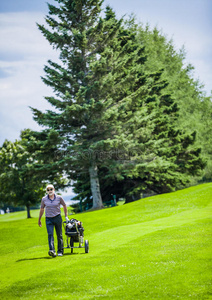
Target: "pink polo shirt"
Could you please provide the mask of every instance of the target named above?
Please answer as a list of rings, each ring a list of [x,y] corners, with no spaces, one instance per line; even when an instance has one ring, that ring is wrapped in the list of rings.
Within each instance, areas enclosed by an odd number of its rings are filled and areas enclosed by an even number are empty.
[[[60,207],[61,204],[62,206],[66,205],[64,200],[61,196],[54,194],[54,198],[52,201],[49,197],[49,195],[46,195],[46,196],[42,198],[41,204],[41,208],[45,208],[45,216],[48,217],[54,217],[60,214],[61,214]]]

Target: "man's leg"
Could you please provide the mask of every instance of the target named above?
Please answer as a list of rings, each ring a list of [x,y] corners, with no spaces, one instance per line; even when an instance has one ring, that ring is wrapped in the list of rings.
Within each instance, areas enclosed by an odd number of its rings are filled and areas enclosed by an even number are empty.
[[[48,234],[49,249],[50,251],[54,251],[55,253],[54,242],[54,225],[52,221],[52,218],[47,218],[46,216],[46,226]]]
[[[63,243],[62,228],[62,219],[61,215],[58,215],[58,216],[54,218],[55,226],[57,236],[58,246],[58,253],[62,253],[63,255]]]

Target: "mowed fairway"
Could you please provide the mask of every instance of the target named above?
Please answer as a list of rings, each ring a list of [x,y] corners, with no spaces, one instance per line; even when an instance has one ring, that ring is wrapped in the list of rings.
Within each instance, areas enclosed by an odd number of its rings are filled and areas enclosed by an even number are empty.
[[[70,255],[70,250],[66,249],[63,257],[52,258],[48,256],[47,233],[43,216],[43,228],[37,226],[38,211],[32,211],[33,218],[26,220],[26,212],[21,212],[0,216],[0,299],[125,299],[212,299],[211,283],[212,279],[212,266],[211,262],[212,252],[212,224],[211,220],[212,212],[212,183],[193,187],[176,192],[143,199],[129,204],[92,212],[84,213],[72,216],[82,221],[85,229],[85,237],[90,243],[90,252],[86,255],[83,249],[74,249],[74,253]]]

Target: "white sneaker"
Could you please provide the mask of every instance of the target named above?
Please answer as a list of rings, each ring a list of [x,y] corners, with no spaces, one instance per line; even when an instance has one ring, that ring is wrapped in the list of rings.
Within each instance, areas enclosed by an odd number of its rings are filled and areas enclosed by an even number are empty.
[[[63,253],[58,253],[58,256],[63,256]]]

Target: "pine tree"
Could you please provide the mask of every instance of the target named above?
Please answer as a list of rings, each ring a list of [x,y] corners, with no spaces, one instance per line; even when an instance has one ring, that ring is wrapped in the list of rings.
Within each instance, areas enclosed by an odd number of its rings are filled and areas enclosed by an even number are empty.
[[[61,64],[49,61],[49,65],[45,67],[46,77],[43,78],[44,83],[52,87],[55,93],[55,97],[46,97],[46,100],[54,106],[57,110],[44,112],[33,109],[35,119],[39,124],[55,131],[63,141],[58,144],[59,161],[58,165],[66,171],[68,178],[76,181],[75,186],[76,191],[80,191],[80,198],[89,199],[91,194],[93,199],[93,208],[103,208],[102,194],[110,194],[109,187],[114,191],[114,186],[118,181],[124,184],[124,192],[129,195],[136,196],[143,190],[153,190],[157,192],[166,192],[172,190],[178,184],[185,184],[188,180],[189,174],[197,172],[201,169],[203,163],[200,157],[200,149],[189,149],[195,139],[195,135],[189,135],[175,128],[178,115],[178,108],[173,98],[165,90],[168,84],[163,78],[164,71],[150,72],[145,71],[146,52],[142,44],[137,40],[137,28],[133,19],[124,25],[122,20],[117,20],[113,11],[107,6],[104,18],[100,16],[102,1],[69,1],[61,0],[59,9],[49,4],[49,16],[45,19],[51,30],[39,25],[39,28],[50,43],[60,51]],[[91,192],[87,189],[90,185]]]
[[[63,158],[65,165],[69,170],[69,176],[74,177],[75,173],[84,171],[89,172],[94,208],[103,207],[99,185],[97,160],[94,152],[99,151],[99,147],[106,138],[109,133],[109,127],[104,125],[104,109],[111,104],[109,98],[105,104],[105,94],[112,80],[108,75],[107,62],[102,54],[108,51],[110,55],[113,38],[116,34],[120,26],[121,22],[116,21],[111,10],[108,9],[107,17],[103,20],[100,16],[101,9],[100,8],[102,1],[71,1],[57,1],[61,4],[59,8],[49,4],[49,16],[45,19],[51,30],[47,29],[39,24],[39,28],[50,43],[56,48],[60,50],[60,58],[63,65],[50,61],[49,65],[45,67],[46,76],[42,81],[54,89],[56,97],[45,97],[58,111],[49,111],[43,113],[33,108],[35,119],[39,124],[56,130],[64,139],[63,144],[59,146],[61,150],[65,149],[65,154]],[[51,15],[56,17],[54,20]]]
[[[177,120],[177,126],[191,134],[196,130],[196,136],[194,145],[201,147],[203,156],[207,162],[207,167],[201,172],[201,176],[193,177],[193,184],[194,184],[201,180],[205,181],[210,181],[212,178],[211,167],[212,163],[211,148],[210,146],[212,138],[210,127],[212,109],[211,102],[211,97],[206,97],[206,93],[204,91],[204,86],[199,80],[195,79],[193,74],[194,68],[191,64],[185,64],[186,53],[184,47],[177,51],[173,40],[167,40],[167,37],[156,28],[150,30],[148,25],[145,27],[138,25],[138,39],[145,47],[145,52],[147,56],[147,59],[145,63],[145,69],[150,72],[154,72],[162,68],[164,69],[163,78],[167,80],[169,84],[166,89],[166,92],[171,94],[174,98],[179,108],[179,116]]]
[[[178,114],[179,108],[171,95],[165,93],[167,82],[161,79],[162,72],[149,75],[148,81],[137,90],[137,96],[133,93],[127,98],[125,103],[121,103],[125,106],[124,114],[120,115],[120,119],[124,126],[122,126],[122,141],[125,141],[125,154],[128,153],[128,157],[124,157],[113,162],[108,170],[106,161],[103,165],[108,182],[106,183],[111,186],[111,190],[113,194],[120,193],[120,186],[119,182],[122,182],[123,193],[120,195],[126,197],[128,202],[132,199],[140,199],[142,192],[152,192],[159,193],[170,192],[188,184],[190,177],[200,173],[205,164],[200,154],[202,150],[194,145],[196,138],[195,132],[190,134],[182,130],[177,126]]]
[[[108,201],[112,194],[117,194],[121,197],[127,198],[127,202],[140,198],[142,192],[149,193],[156,193],[169,192],[186,185],[192,176],[200,173],[205,164],[200,154],[201,149],[195,145],[196,135],[194,131],[190,133],[179,129],[179,107],[174,98],[170,94],[167,88],[169,84],[164,78],[164,71],[153,72],[146,73],[144,66],[145,59],[143,55],[139,63],[138,57],[128,53],[131,62],[125,69],[125,75],[119,69],[117,81],[113,81],[112,88],[108,91],[107,96],[115,100],[117,106],[111,106],[117,117],[115,135],[106,141],[110,144],[111,151],[104,155],[102,160],[99,164],[99,175],[101,186],[101,193],[104,201]],[[76,178],[75,192],[79,193],[85,199],[89,202],[89,192],[86,177],[79,174]],[[124,31],[127,36],[134,36],[134,42],[133,47],[137,50],[135,34],[136,26],[131,32],[129,27]],[[122,89],[119,91],[120,81]]]

